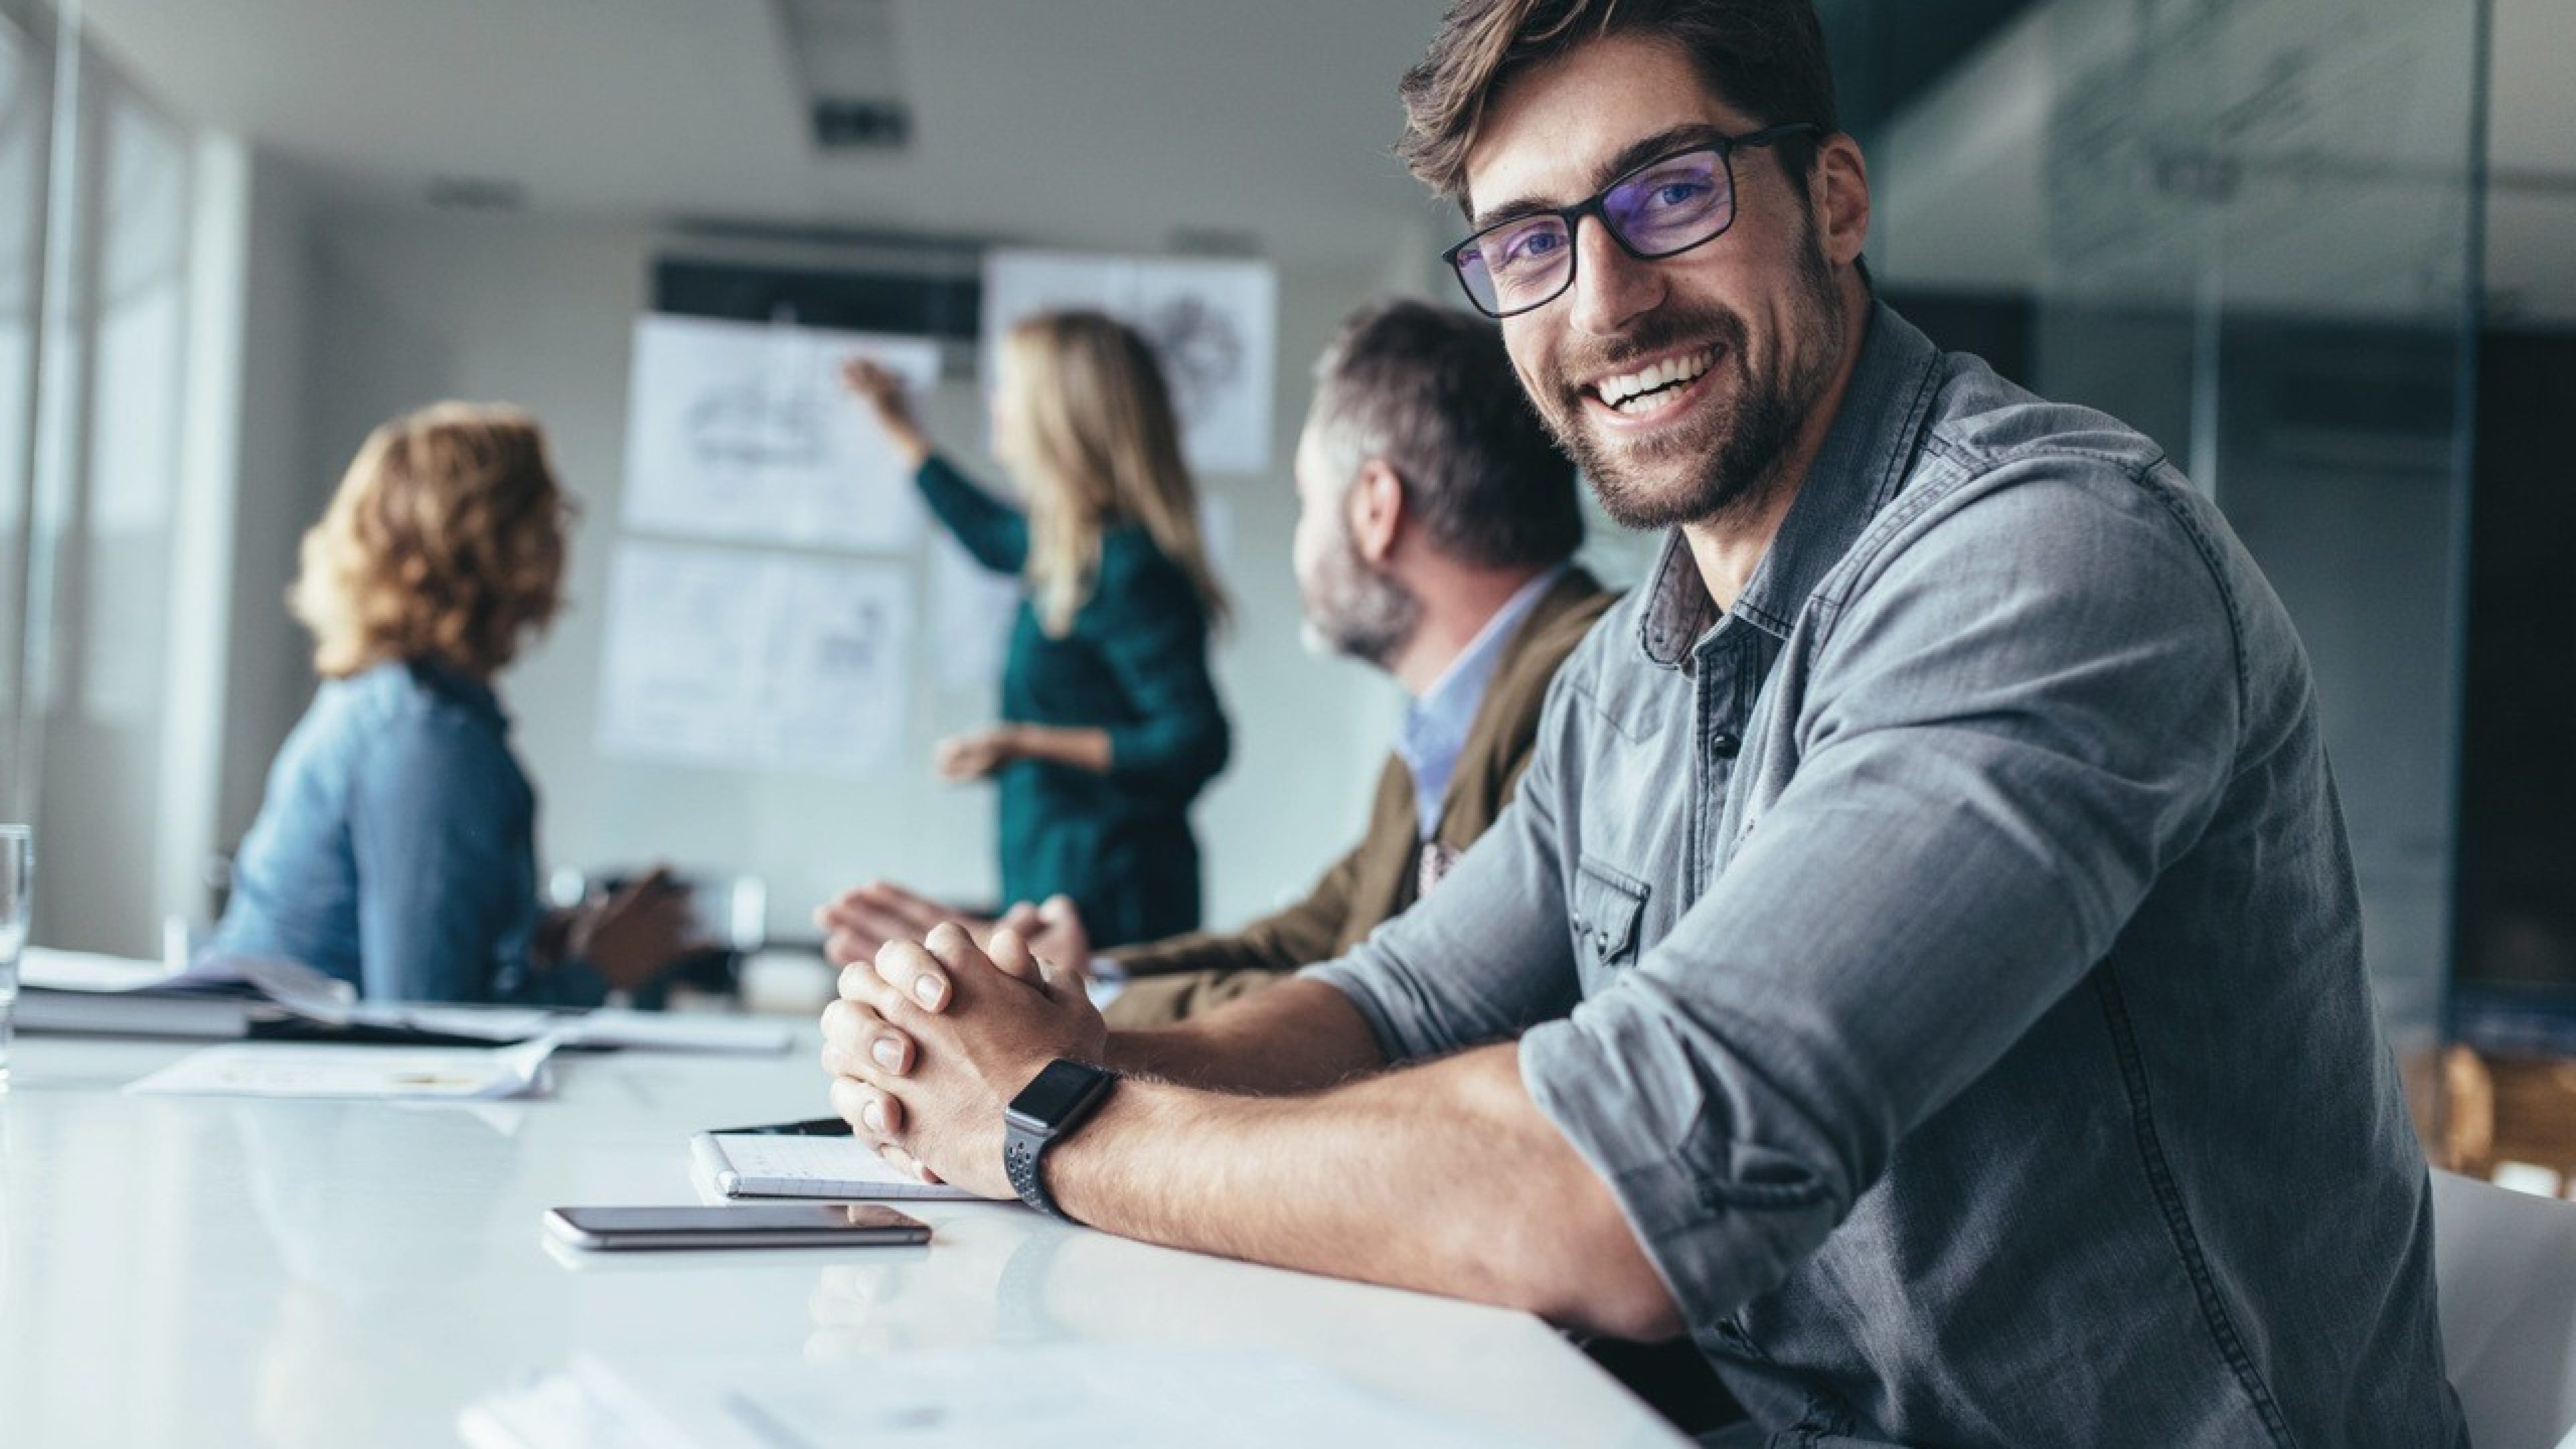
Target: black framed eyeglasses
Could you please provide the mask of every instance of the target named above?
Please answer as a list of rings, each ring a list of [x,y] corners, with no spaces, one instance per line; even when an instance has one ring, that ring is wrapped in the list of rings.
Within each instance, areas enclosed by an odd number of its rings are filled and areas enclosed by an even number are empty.
[[[1583,216],[1595,216],[1620,248],[1638,261],[1666,258],[1707,243],[1728,230],[1736,216],[1733,156],[1738,149],[1765,147],[1802,134],[1823,134],[1819,125],[1799,121],[1735,137],[1718,136],[1645,162],[1626,172],[1594,196],[1570,206],[1509,218],[1478,231],[1442,254],[1476,308],[1497,320],[1532,311],[1566,292],[1575,276],[1575,231]]]

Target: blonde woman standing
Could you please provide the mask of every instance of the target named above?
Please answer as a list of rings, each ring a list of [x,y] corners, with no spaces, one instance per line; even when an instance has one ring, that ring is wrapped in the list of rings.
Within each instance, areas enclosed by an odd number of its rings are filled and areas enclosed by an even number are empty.
[[[992,401],[996,455],[1021,487],[1024,509],[979,489],[933,449],[896,377],[864,359],[847,364],[844,378],[907,460],[929,508],[984,568],[1019,577],[1027,590],[1014,622],[1002,680],[1002,723],[940,744],[936,766],[952,781],[991,777],[999,784],[1001,881],[1007,903],[1070,897],[1102,947],[1195,929],[1200,919],[1199,858],[1186,812],[1227,760],[1230,731],[1208,670],[1208,636],[1227,608],[1206,558],[1168,391],[1151,350],[1134,332],[1100,313],[1060,312],[1028,318],[1009,332]]]
[[[352,983],[369,999],[588,1003],[648,980],[688,947],[685,899],[661,871],[594,906],[548,916],[539,912],[534,863],[534,792],[512,749],[492,678],[560,609],[570,502],[555,478],[538,423],[513,408],[445,403],[387,422],[366,439],[322,519],[306,533],[289,607],[314,636],[320,691],[275,758],[261,809],[235,860],[233,892],[210,945],[219,954],[292,959]]]

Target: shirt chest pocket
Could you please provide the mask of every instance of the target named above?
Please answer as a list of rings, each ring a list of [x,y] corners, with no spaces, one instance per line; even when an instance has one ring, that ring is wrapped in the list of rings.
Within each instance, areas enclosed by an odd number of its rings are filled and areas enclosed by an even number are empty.
[[[1579,863],[1573,891],[1571,924],[1576,957],[1590,973],[1602,973],[1633,965],[1638,955],[1643,913],[1650,888],[1643,882],[1596,859],[1586,858]]]

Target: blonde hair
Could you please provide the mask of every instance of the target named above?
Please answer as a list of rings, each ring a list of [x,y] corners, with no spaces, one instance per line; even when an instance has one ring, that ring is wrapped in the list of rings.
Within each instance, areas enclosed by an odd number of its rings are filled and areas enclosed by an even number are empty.
[[[430,659],[475,677],[489,675],[513,658],[526,634],[547,624],[561,607],[565,520],[571,506],[549,463],[544,434],[532,416],[510,407],[441,403],[385,423],[359,449],[325,514],[302,538],[299,575],[288,594],[289,611],[315,635],[314,667],[324,677],[341,678],[390,660]]]
[[[1019,435],[1009,442],[1015,467],[1027,473],[1032,542],[1025,573],[1041,626],[1052,638],[1065,635],[1096,582],[1102,535],[1115,522],[1141,524],[1159,551],[1188,577],[1213,623],[1224,620],[1229,607],[1207,561],[1197,515],[1195,490],[1180,454],[1178,427],[1161,369],[1148,345],[1125,325],[1093,311],[1039,313],[1016,324],[1007,336],[1007,374]]]

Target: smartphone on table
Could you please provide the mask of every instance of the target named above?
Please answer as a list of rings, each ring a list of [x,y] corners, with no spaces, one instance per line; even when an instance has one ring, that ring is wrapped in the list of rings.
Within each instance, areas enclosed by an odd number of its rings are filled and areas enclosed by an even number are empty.
[[[876,1204],[777,1203],[756,1205],[557,1207],[546,1213],[546,1226],[553,1236],[573,1246],[589,1250],[820,1246],[890,1246],[922,1244],[931,1238],[930,1226],[901,1212]]]

